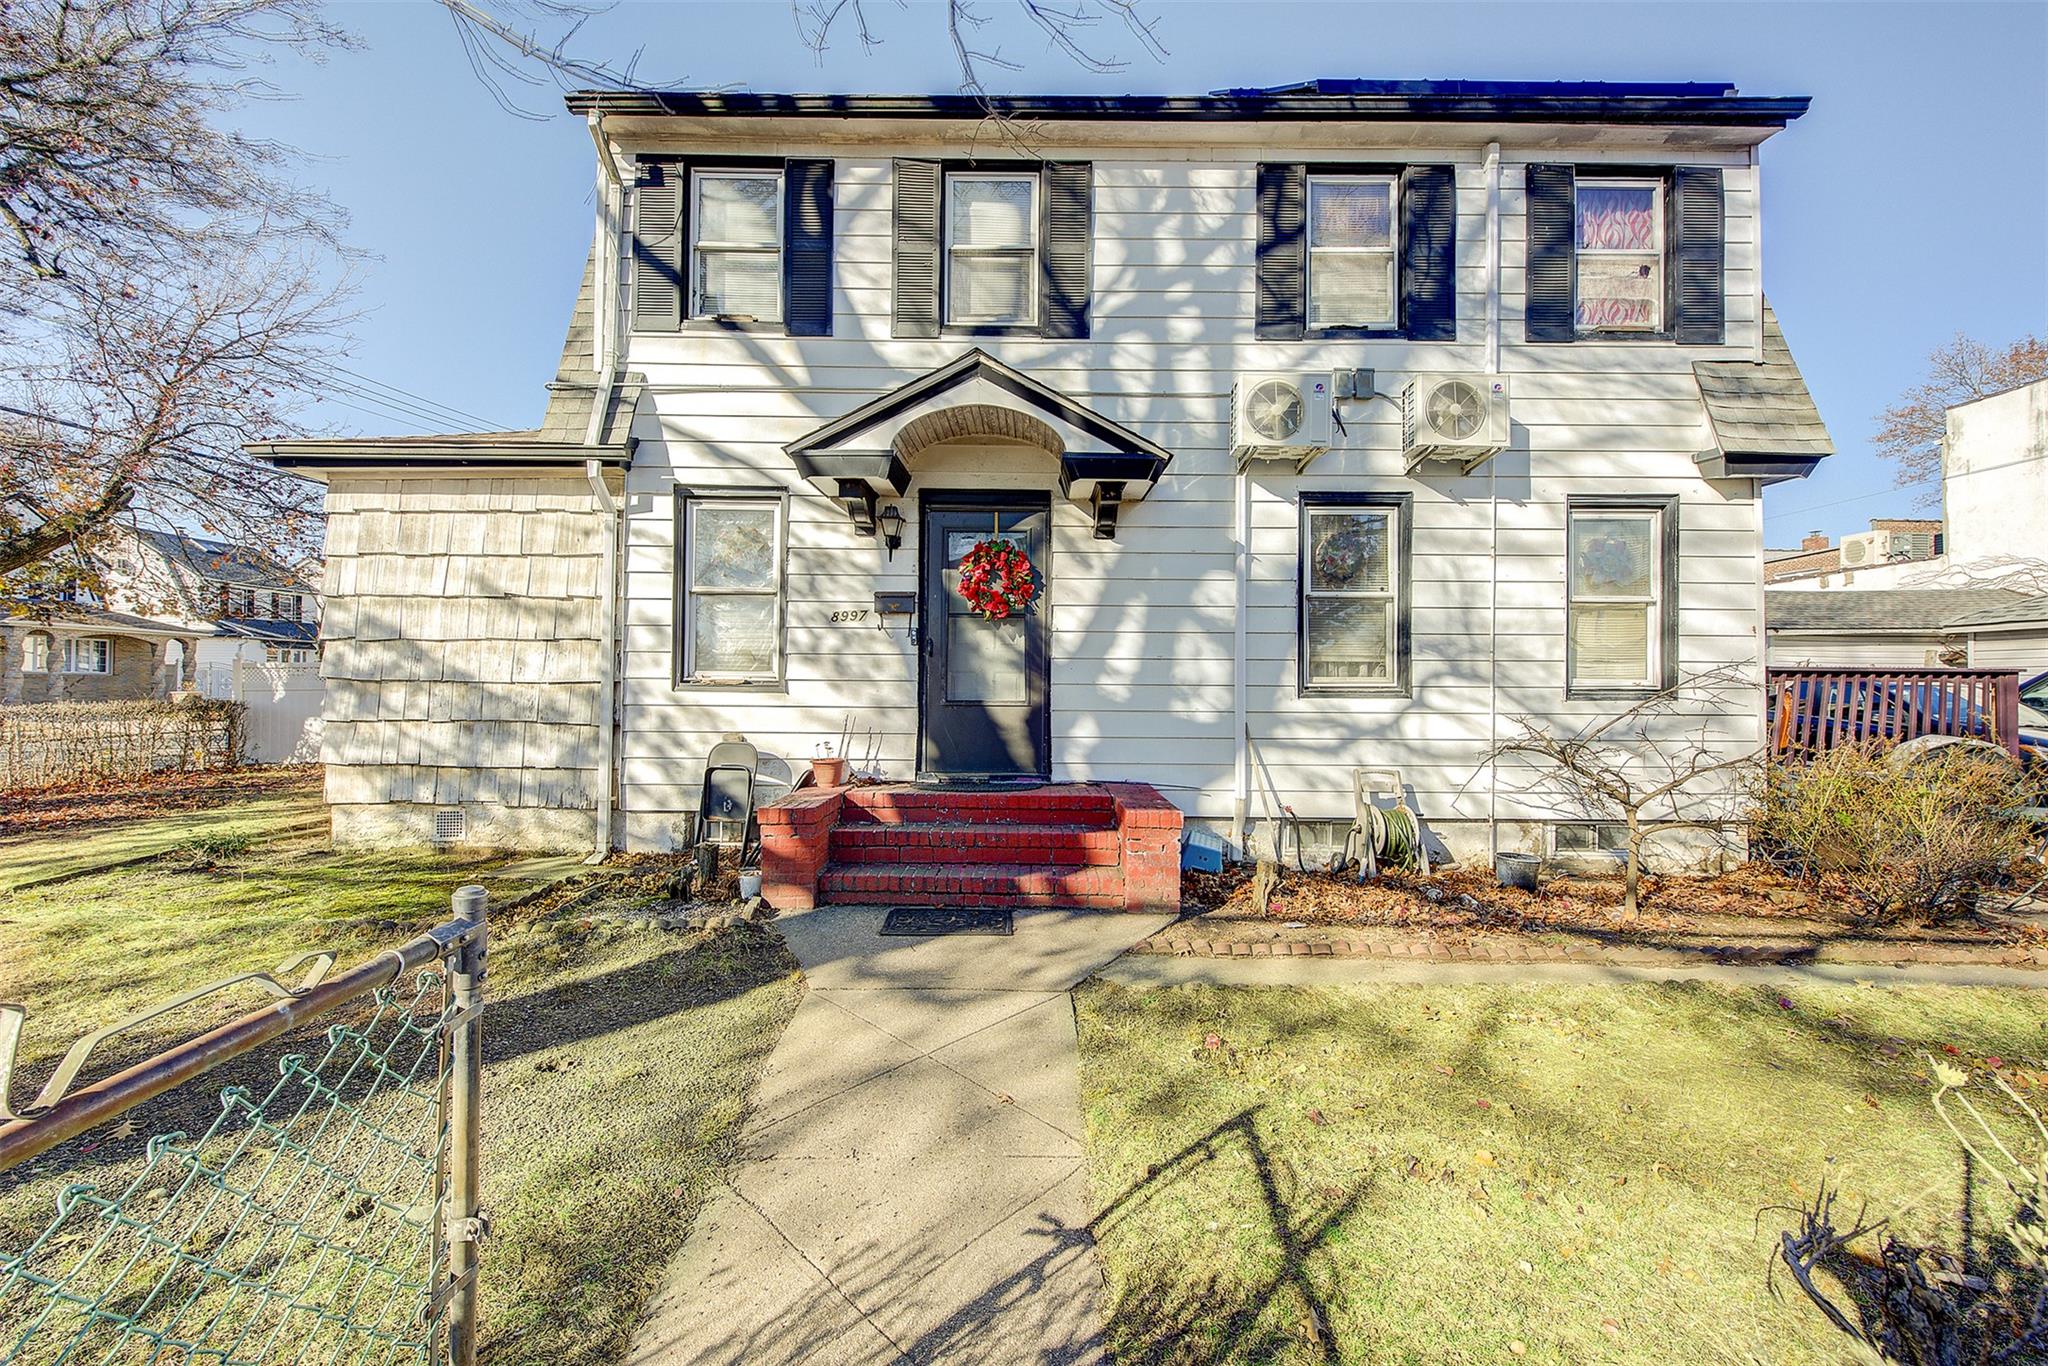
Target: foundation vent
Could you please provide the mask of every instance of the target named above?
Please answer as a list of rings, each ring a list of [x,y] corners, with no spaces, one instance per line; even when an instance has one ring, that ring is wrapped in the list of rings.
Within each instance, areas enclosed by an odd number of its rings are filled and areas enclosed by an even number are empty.
[[[443,808],[435,811],[434,816],[433,839],[436,844],[452,844],[462,842],[467,836],[466,812],[460,808]]]

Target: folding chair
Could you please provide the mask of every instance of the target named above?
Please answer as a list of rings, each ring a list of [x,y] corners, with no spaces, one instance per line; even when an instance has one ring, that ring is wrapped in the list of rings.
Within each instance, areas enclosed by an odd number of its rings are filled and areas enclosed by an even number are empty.
[[[699,805],[693,831],[692,847],[701,850],[737,848],[743,868],[759,857],[759,831],[755,805],[760,757],[755,746],[741,738],[723,740],[712,748],[707,758]]]

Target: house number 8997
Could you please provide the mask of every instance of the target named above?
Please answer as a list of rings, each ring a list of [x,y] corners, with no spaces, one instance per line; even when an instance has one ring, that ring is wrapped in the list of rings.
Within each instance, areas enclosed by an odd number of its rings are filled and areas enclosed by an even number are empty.
[[[847,623],[855,623],[865,621],[871,614],[871,609],[851,609],[835,611],[830,614],[829,620],[834,624]]]

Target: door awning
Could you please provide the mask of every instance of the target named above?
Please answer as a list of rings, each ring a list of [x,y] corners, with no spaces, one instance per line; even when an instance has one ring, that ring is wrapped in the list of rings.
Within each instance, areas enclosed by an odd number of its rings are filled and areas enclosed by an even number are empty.
[[[980,438],[1031,457],[1056,461],[1060,494],[1091,511],[1097,539],[1113,538],[1119,508],[1147,496],[1171,462],[1170,451],[976,348],[784,446],[799,473],[828,495],[843,501],[864,532],[871,529],[875,499],[904,494],[919,456],[942,443]]]

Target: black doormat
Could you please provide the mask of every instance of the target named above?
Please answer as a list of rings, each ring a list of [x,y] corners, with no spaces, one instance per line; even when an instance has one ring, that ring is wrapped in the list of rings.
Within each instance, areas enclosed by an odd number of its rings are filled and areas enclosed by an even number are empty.
[[[889,910],[879,934],[890,936],[930,936],[950,934],[1009,935],[1013,933],[1012,913],[1005,909],[936,907],[900,907]]]

